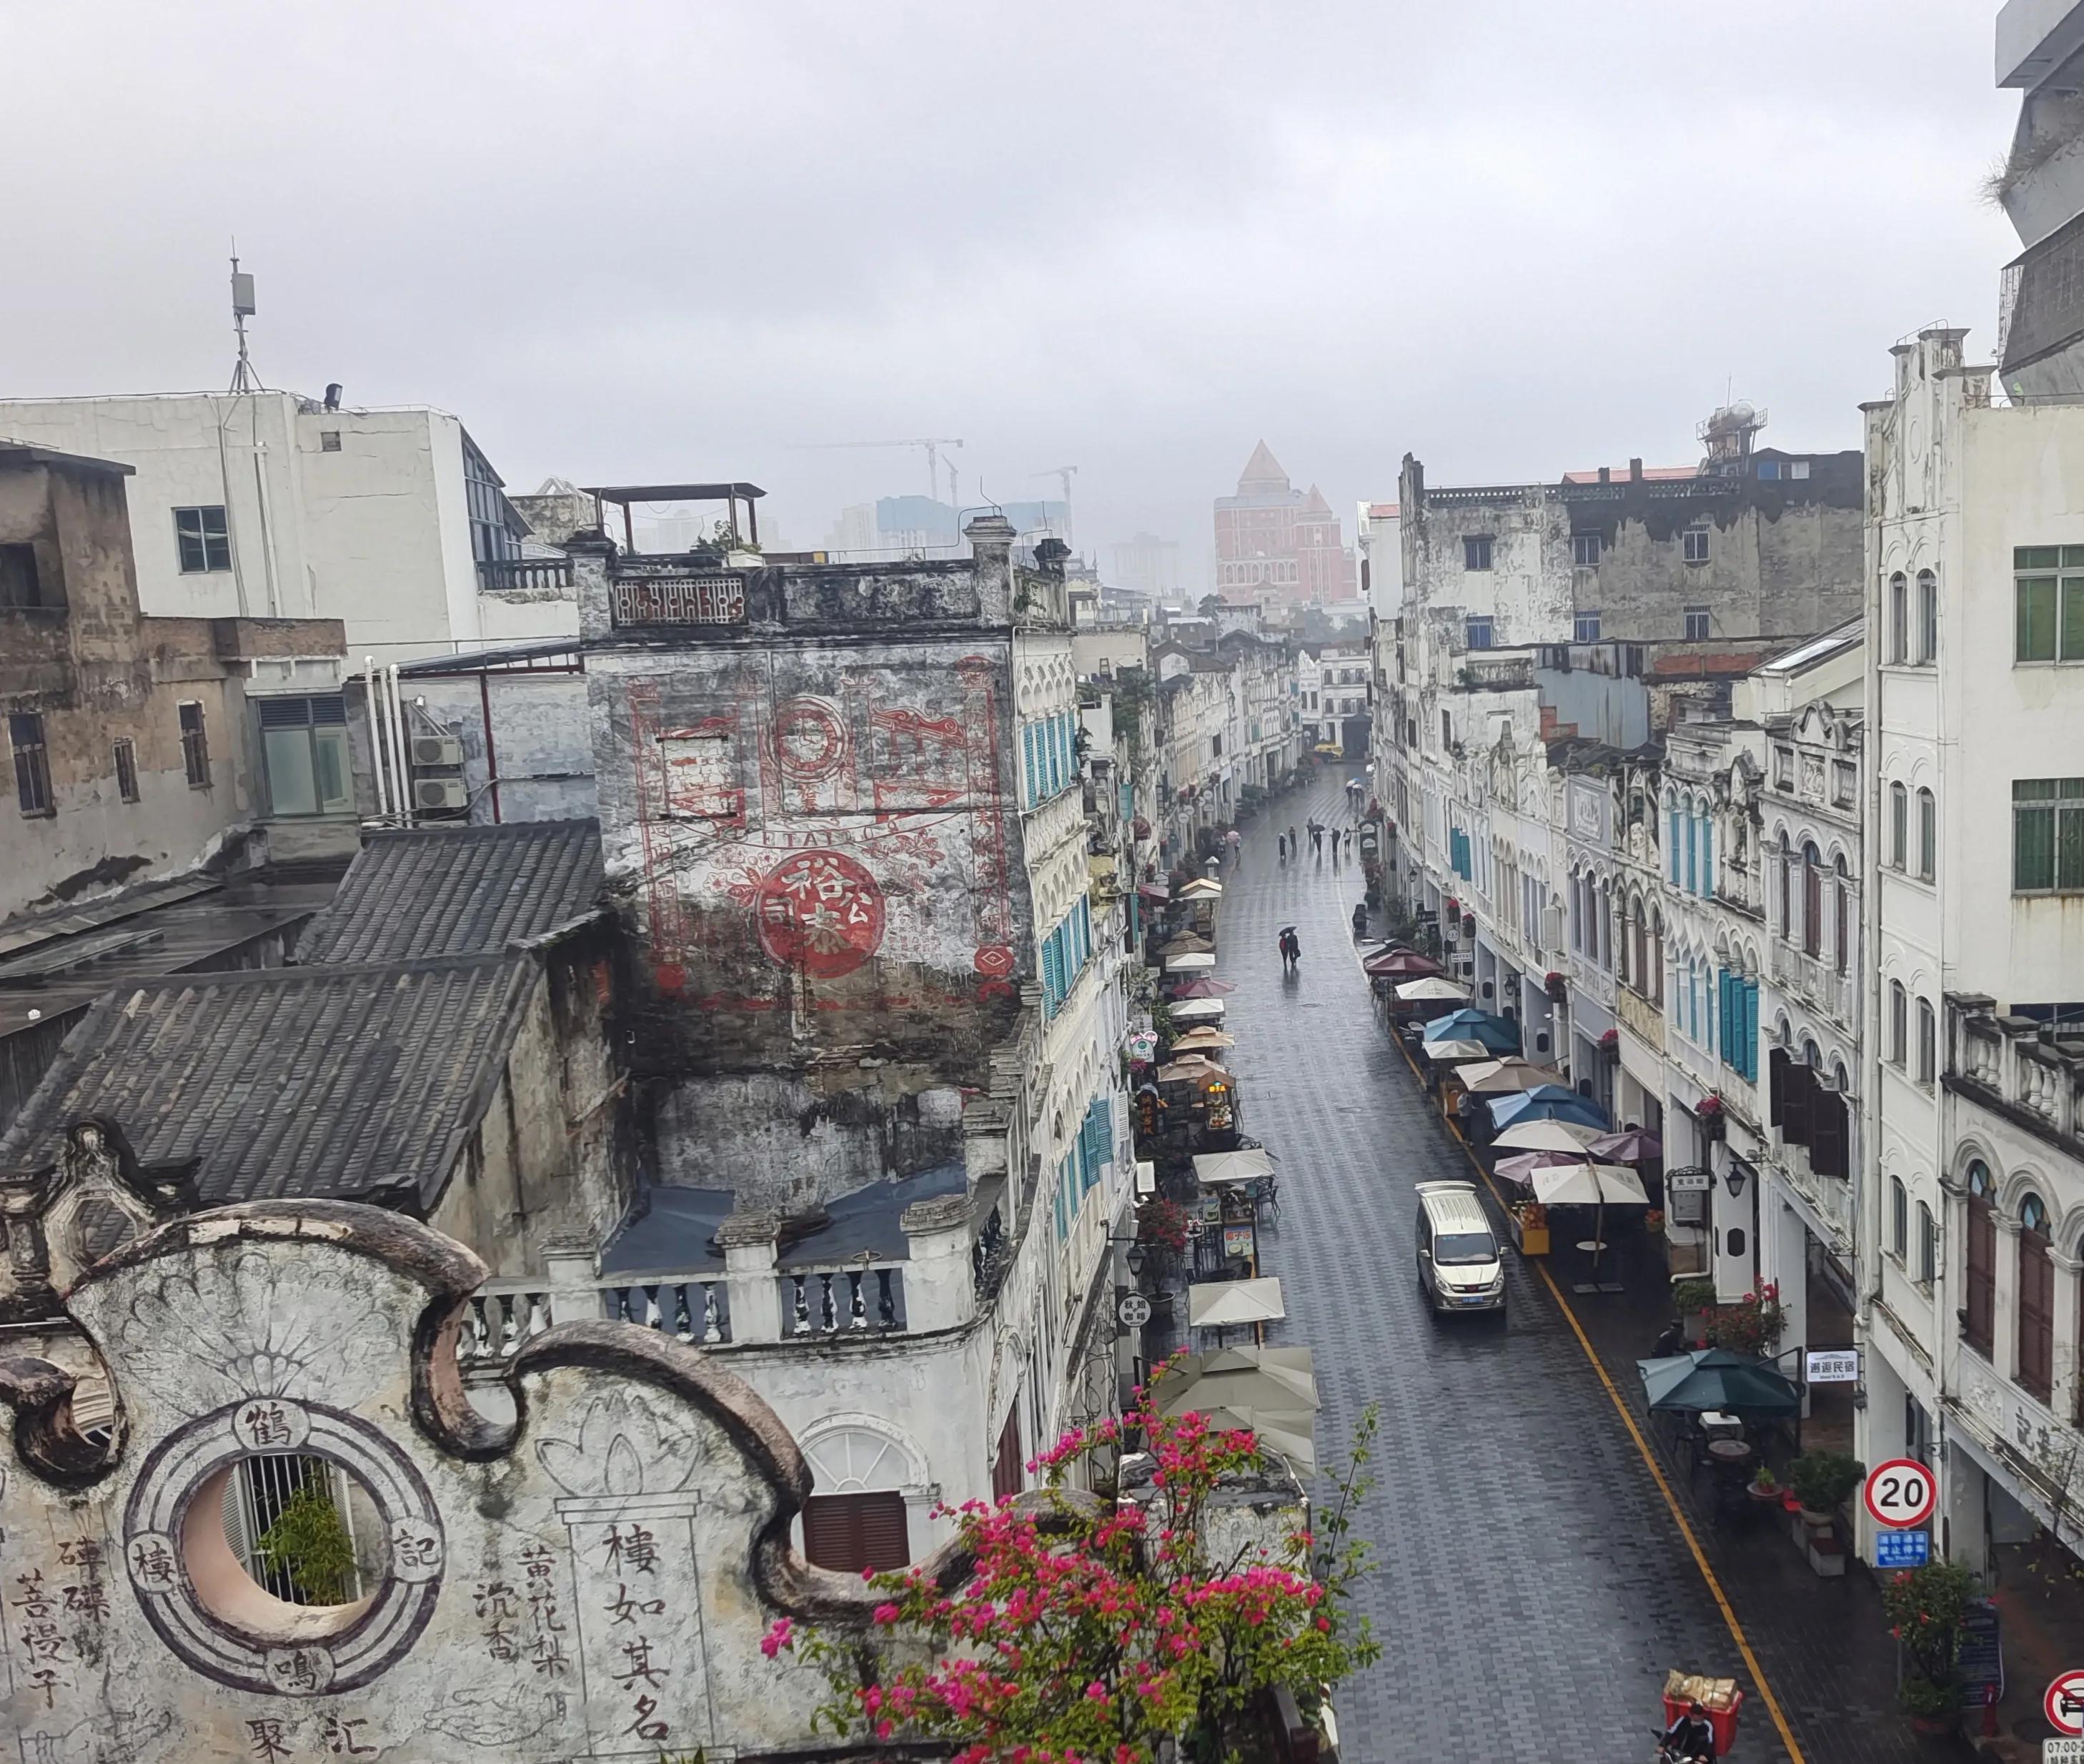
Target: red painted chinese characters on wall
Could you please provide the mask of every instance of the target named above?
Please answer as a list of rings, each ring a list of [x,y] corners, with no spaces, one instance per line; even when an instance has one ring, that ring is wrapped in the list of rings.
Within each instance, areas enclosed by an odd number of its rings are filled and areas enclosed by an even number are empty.
[[[769,956],[814,977],[832,978],[855,971],[871,957],[882,943],[886,922],[883,895],[867,869],[853,859],[836,851],[813,850],[798,853],[768,874],[756,905],[756,916],[761,942]]]

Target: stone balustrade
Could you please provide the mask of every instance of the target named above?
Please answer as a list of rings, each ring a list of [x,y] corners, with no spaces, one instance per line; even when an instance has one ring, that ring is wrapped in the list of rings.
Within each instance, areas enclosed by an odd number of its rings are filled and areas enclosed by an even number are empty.
[[[1976,1095],[2020,1123],[2075,1153],[2084,1153],[2084,1043],[2073,1037],[2055,1037],[2039,1020],[1997,1015],[1993,1000],[1981,994],[1950,994],[1946,1000],[1948,1038],[1946,1081],[1951,1087]]]
[[[1849,1033],[1857,1033],[1859,1020],[1857,975],[1838,972],[1832,965],[1808,955],[1796,946],[1777,938],[1768,940],[1768,966],[1773,982],[1789,995],[1798,999]]]

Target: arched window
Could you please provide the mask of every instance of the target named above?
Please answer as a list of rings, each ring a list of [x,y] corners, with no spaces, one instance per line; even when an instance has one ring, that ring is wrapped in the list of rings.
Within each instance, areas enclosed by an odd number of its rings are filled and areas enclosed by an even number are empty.
[[[1908,1199],[1907,1189],[1900,1177],[1891,1176],[1889,1183],[1890,1203],[1888,1228],[1889,1252],[1900,1261],[1905,1260],[1908,1253]]]
[[[1932,880],[1936,874],[1936,802],[1934,793],[1929,788],[1921,788],[1918,793],[1918,874],[1923,880]]]
[[[1917,1075],[1918,1082],[1929,1086],[1934,1082],[1936,1072],[1936,1020],[1934,1007],[1929,1000],[1921,998],[1917,1002]]]
[[[1793,859],[1786,836],[1784,832],[1780,837],[1776,865],[1778,874],[1779,914],[1781,934],[1785,939],[1792,942],[1795,935],[1792,914],[1792,886]]]
[[[1890,988],[1890,1059],[1900,1068],[1906,1067],[1908,1060],[1908,999],[1905,990],[1900,982],[1891,982]]]
[[[1836,924],[1835,928],[1834,955],[1836,971],[1842,975],[1849,973],[1852,942],[1851,881],[1845,858],[1841,853],[1834,863]]]
[[[1890,576],[1888,587],[1889,613],[1888,659],[1891,663],[1900,666],[1908,661],[1908,647],[1907,579],[1904,573],[1899,570]]]
[[[1602,966],[1610,969],[1615,966],[1616,960],[1614,915],[1611,885],[1603,883],[1599,887],[1598,898],[1599,917],[1599,960]]]
[[[1996,1236],[1992,1179],[1988,1168],[1980,1160],[1972,1162],[1968,1172],[1966,1285],[1963,1334],[1965,1342],[1987,1357],[1991,1354],[1993,1333]]]
[[[1802,1063],[1813,1070],[1820,1069],[1821,1059],[1820,1048],[1813,1037],[1805,1037],[1801,1044],[1799,1056]]]
[[[1806,842],[1802,850],[1802,947],[1805,953],[1812,957],[1820,957],[1822,948],[1823,905],[1823,874],[1820,854],[1814,842]]]
[[[2018,1253],[2018,1356],[2017,1383],[2044,1403],[2051,1397],[2053,1328],[2053,1270],[2050,1251],[2048,1211],[2038,1195],[2028,1194],[2022,1202]]]
[[[1698,893],[1699,890],[1699,864],[1697,845],[1698,816],[1690,799],[1686,807],[1684,850],[1685,874],[1684,886],[1688,893]]]
[[[1675,887],[1679,884],[1682,872],[1681,837],[1681,816],[1677,798],[1675,795],[1667,798],[1667,876],[1671,884]]]
[[[1712,810],[1705,804],[1701,809],[1701,858],[1700,892],[1703,896],[1713,896],[1715,887],[1713,825]]]
[[[1890,786],[1890,863],[1899,871],[1907,870],[1908,864],[1908,793],[1905,785],[1898,781]]]
[[[1652,907],[1652,960],[1646,971],[1654,988],[1653,1003],[1661,1009],[1666,1005],[1667,995],[1664,983],[1665,965],[1664,937],[1660,905]]]
[[[1917,579],[1918,610],[1918,636],[1917,661],[1928,665],[1937,660],[1938,597],[1936,575],[1929,568],[1919,570]]]
[[[1918,1230],[1918,1255],[1917,1278],[1920,1284],[1929,1289],[1935,1283],[1937,1274],[1938,1246],[1937,1228],[1933,1213],[1925,1202],[1917,1202]]]

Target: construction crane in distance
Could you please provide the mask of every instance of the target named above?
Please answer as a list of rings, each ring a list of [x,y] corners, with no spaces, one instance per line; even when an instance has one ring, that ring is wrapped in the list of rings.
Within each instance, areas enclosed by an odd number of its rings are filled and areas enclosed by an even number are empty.
[[[1068,549],[1071,543],[1071,479],[1079,469],[1076,465],[1065,465],[1034,473],[1032,477],[1055,477],[1061,481],[1065,512],[1065,542]]]
[[[924,449],[929,469],[929,500],[939,498],[939,448],[960,448],[965,444],[960,438],[914,438],[904,439],[862,443],[791,443],[791,450],[851,450],[917,447]],[[949,463],[951,502],[956,503],[955,491],[955,469],[952,461]]]

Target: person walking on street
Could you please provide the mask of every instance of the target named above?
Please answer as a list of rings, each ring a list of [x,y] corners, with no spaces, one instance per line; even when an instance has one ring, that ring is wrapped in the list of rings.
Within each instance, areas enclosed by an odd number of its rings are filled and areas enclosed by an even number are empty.
[[[1280,933],[1278,947],[1286,973],[1294,973],[1298,967],[1300,953],[1299,941],[1294,929],[1289,927]]]
[[[1241,836],[1237,828],[1233,825],[1224,835],[1229,863],[1235,867],[1239,857],[1241,844]]]
[[[1287,837],[1289,850],[1291,855],[1299,859],[1300,846],[1295,826],[1291,823],[1287,830]]]
[[[1277,833],[1277,853],[1281,864],[1285,867],[1287,860],[1288,852],[1286,836]]]
[[[1345,838],[1346,847],[1346,855],[1350,859],[1353,854],[1353,829],[1349,826],[1345,829]]]

